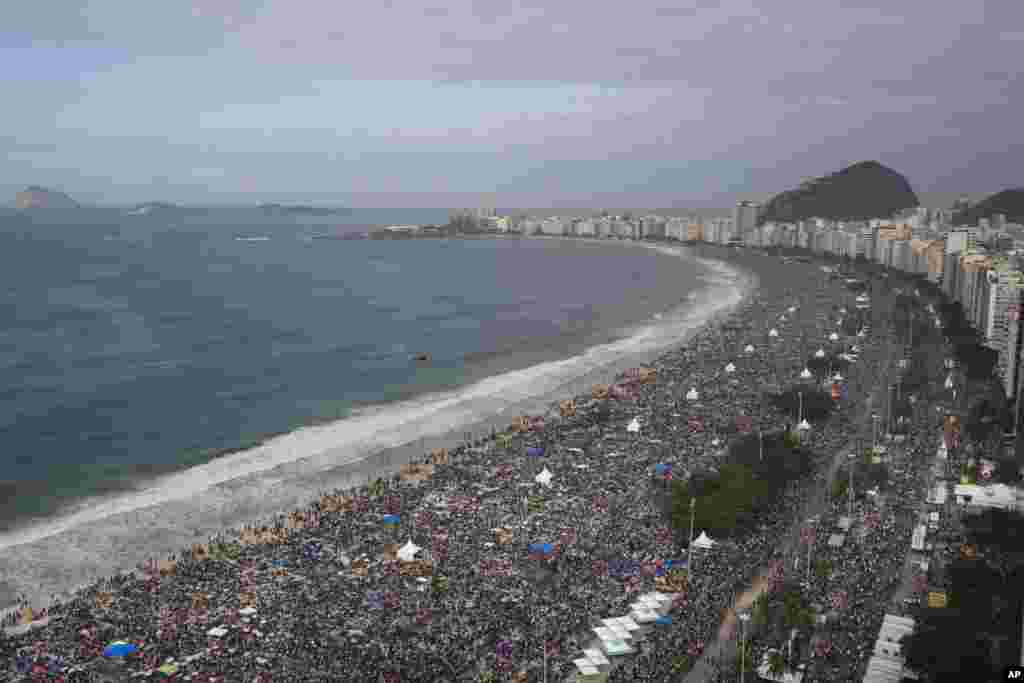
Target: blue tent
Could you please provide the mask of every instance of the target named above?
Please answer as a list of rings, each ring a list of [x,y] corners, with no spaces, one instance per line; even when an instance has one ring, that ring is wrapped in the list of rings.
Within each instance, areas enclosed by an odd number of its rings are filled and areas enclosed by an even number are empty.
[[[846,383],[841,384],[841,392],[842,400],[848,400],[848,387]]]
[[[673,624],[673,617],[665,615],[667,616],[661,616],[656,619],[654,623],[661,625],[669,625]]]
[[[550,554],[554,552],[554,548],[553,544],[547,543],[536,543],[528,545],[529,553],[540,553],[545,555]]]
[[[400,515],[388,514],[390,515],[384,515],[383,520],[384,523],[390,525],[398,525],[400,522]]]
[[[528,457],[540,457],[544,455],[545,451],[544,447],[529,447],[526,452]]]
[[[133,653],[138,649],[137,645],[123,641],[114,641],[107,646],[103,652],[104,656],[111,657],[122,657]]]

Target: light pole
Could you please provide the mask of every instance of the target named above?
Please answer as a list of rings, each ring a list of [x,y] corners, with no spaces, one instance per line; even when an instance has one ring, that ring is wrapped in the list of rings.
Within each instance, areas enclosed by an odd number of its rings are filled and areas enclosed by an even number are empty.
[[[880,418],[878,415],[873,413],[872,415],[873,425],[873,449],[877,447],[878,425]]]
[[[691,585],[693,580],[692,561],[693,538],[694,534],[695,507],[696,499],[691,496],[690,505],[691,518],[688,550],[687,573],[688,573]]]
[[[803,420],[802,409],[802,392],[798,392],[799,408],[799,414],[798,423],[802,422]]]
[[[853,466],[856,455],[851,453],[847,455],[849,462],[849,474],[848,497],[848,516],[852,525],[853,512],[854,494]]]
[[[742,610],[737,614],[741,623],[741,634],[740,657],[740,683],[744,683],[745,675],[745,636],[746,622],[750,619],[750,615],[746,610]]]

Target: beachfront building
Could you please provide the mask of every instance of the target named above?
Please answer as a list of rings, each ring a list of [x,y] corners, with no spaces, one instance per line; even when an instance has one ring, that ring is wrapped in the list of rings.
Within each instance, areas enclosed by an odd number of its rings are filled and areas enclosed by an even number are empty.
[[[592,237],[596,235],[596,226],[595,221],[588,219],[583,219],[575,223],[574,227],[576,235],[583,237]]]
[[[733,238],[742,240],[746,243],[750,234],[756,229],[759,209],[759,204],[748,201],[739,201],[736,206],[733,213],[733,221],[735,233]]]
[[[663,218],[656,216],[648,216],[640,219],[639,234],[639,238],[665,239],[667,236],[667,221]]]
[[[673,217],[668,219],[665,226],[665,235],[667,239],[681,241],[688,239],[687,234],[687,227],[688,221],[681,217]]]

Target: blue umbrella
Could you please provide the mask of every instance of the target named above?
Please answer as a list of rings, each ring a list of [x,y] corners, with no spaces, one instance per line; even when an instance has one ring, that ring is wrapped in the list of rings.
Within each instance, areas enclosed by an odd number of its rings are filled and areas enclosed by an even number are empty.
[[[531,447],[527,449],[527,456],[532,457],[540,457],[544,455],[545,449],[542,447]]]
[[[400,522],[400,516],[392,514],[390,515],[385,515],[383,518],[383,523],[391,525],[398,525]]]
[[[105,648],[102,655],[109,657],[122,657],[133,653],[138,649],[137,645],[123,641],[114,641]]]
[[[287,560],[281,559],[274,559],[276,560],[272,560],[272,565],[276,567],[284,567],[288,565],[288,564]]]
[[[553,544],[547,543],[535,543],[528,546],[529,552],[534,553],[551,554],[554,550]]]
[[[661,616],[656,619],[654,623],[661,625],[669,625],[673,624],[673,617],[665,615],[667,616]]]

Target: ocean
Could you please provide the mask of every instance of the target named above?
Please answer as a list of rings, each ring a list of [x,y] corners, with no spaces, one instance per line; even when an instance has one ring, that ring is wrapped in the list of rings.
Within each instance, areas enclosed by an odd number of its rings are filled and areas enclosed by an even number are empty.
[[[488,239],[383,241],[319,239],[313,236],[353,226],[445,222],[447,213],[358,210],[340,218],[269,218],[253,212],[225,210],[175,219],[98,211],[0,215],[0,266],[4,275],[0,314],[0,440],[6,468],[0,487],[0,607],[15,587],[76,585],[116,564],[134,565],[141,550],[135,536],[142,527],[154,552],[182,546],[182,540],[313,498],[316,490],[358,475],[353,464],[390,449],[389,466],[436,440],[485,418],[544,404],[624,360],[680,343],[682,336],[741,295],[740,275],[728,268],[694,258],[686,249],[647,249],[625,243],[553,239]]]

